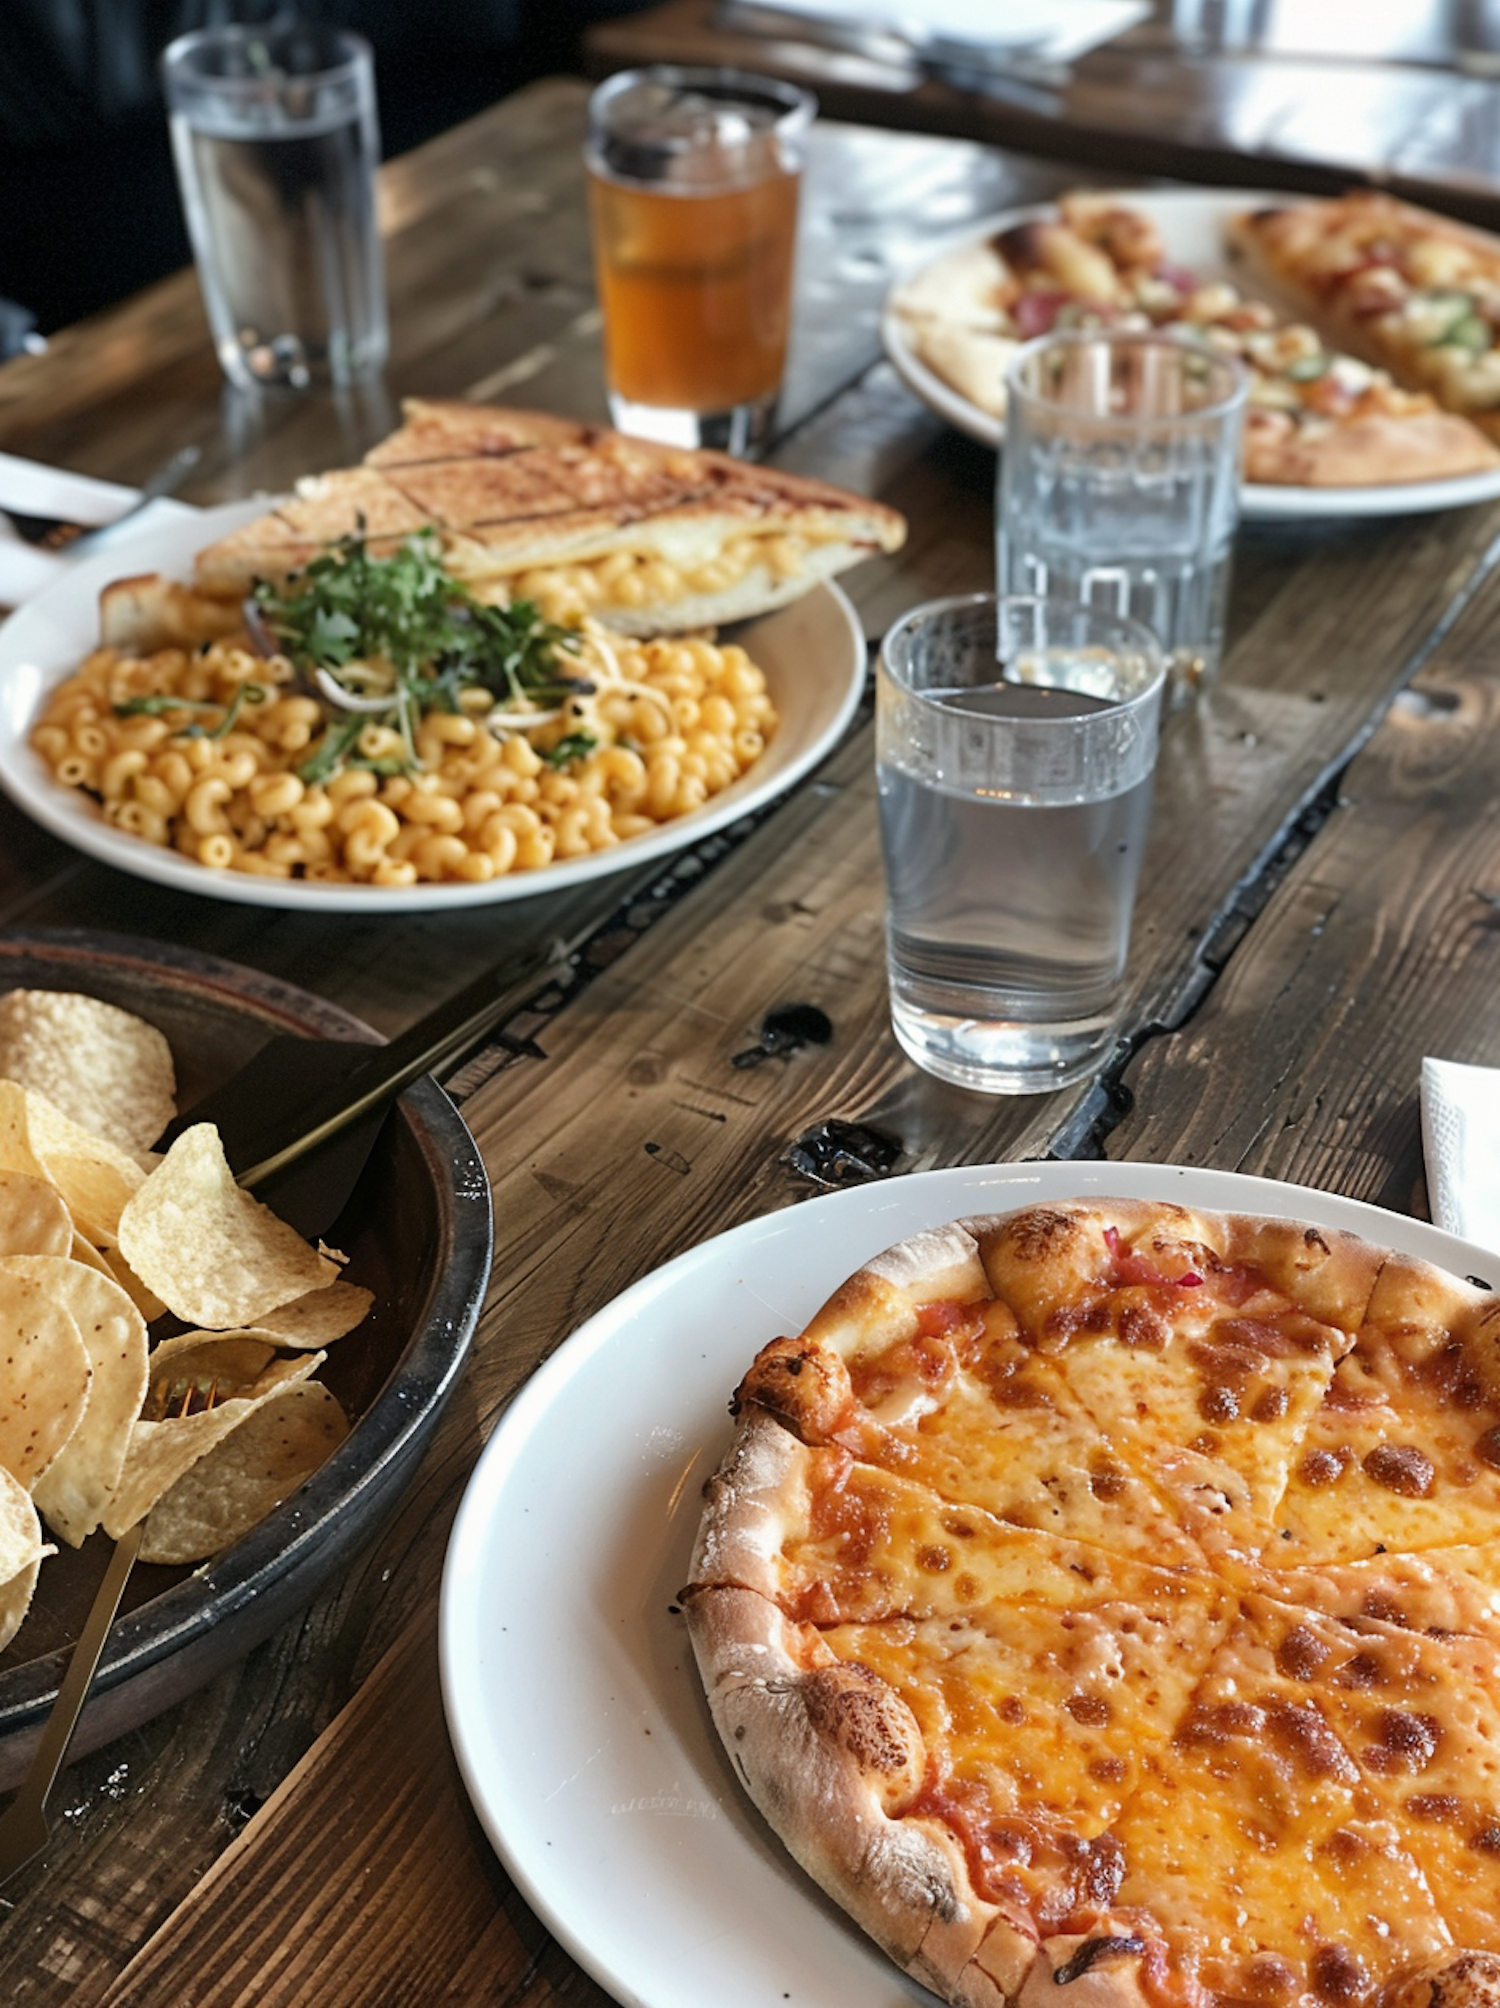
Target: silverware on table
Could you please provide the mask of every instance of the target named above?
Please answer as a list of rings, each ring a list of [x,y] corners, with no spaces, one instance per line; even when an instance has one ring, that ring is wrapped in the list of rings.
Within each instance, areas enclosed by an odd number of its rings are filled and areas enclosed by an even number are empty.
[[[143,483],[135,499],[117,516],[104,524],[83,524],[64,518],[32,514],[0,505],[0,513],[24,543],[53,552],[78,552],[143,511],[151,502],[174,493],[201,457],[201,449],[193,444],[179,449]]]

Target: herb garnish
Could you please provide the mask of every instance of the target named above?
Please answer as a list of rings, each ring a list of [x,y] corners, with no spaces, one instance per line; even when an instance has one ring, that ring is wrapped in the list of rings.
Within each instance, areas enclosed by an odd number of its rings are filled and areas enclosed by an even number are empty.
[[[503,608],[482,603],[444,569],[436,534],[424,530],[408,538],[390,558],[372,557],[362,535],[347,536],[280,588],[263,582],[254,589],[254,605],[273,643],[304,673],[324,672],[318,686],[337,704],[330,682],[362,705],[358,714],[335,718],[297,774],[307,783],[326,780],[347,761],[365,724],[386,725],[402,733],[413,766],[412,729],[424,709],[460,713],[466,691],[482,691],[498,707],[524,700],[548,710],[594,687],[567,672],[572,637],[524,600]],[[595,742],[585,733],[560,742],[575,749],[559,759],[560,747],[545,756],[555,764],[578,756]],[[390,705],[383,711],[370,703],[388,692]]]

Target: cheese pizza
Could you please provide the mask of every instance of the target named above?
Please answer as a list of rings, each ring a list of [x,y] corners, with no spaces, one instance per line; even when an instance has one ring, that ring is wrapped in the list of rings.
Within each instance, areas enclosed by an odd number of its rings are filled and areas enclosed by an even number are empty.
[[[1329,287],[1304,282],[1295,293],[1305,319],[1248,294],[1226,277],[1192,270],[1172,258],[1157,217],[1117,195],[1077,193],[1061,197],[1054,214],[1039,214],[943,255],[896,290],[891,309],[917,357],[982,413],[1004,417],[1006,367],[1021,343],[1061,326],[1165,330],[1205,342],[1241,363],[1249,382],[1244,457],[1246,479],[1269,485],[1340,487],[1444,479],[1500,467],[1500,452],[1475,422],[1479,392],[1457,398],[1450,356],[1435,363],[1411,341],[1374,341],[1370,318],[1329,313]],[[1329,205],[1312,204],[1237,219],[1230,231],[1225,257],[1283,282],[1314,236],[1326,245],[1328,228],[1315,220]],[[1473,296],[1450,289],[1451,322],[1464,300],[1466,330],[1479,325]],[[1469,383],[1490,366],[1469,351]]]
[[[1085,2007],[1444,2008],[1500,2002],[1500,1297],[1344,1233],[1156,1203],[1100,1201],[964,1220],[891,1249],[849,1279],[800,1335],[767,1344],[735,1393],[738,1436],[710,1487],[684,1606],[713,1716],[738,1777],[796,1858],[907,1972],[961,2008]]]

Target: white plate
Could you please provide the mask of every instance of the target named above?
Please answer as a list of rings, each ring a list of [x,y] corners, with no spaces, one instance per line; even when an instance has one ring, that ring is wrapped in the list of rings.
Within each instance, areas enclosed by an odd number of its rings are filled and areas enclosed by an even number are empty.
[[[1491,500],[1500,495],[1499,468],[1443,480],[1342,488],[1321,488],[1247,483],[1241,491],[1241,514],[1247,519],[1368,517],[1429,512]],[[1244,274],[1230,263],[1224,251],[1224,230],[1234,215],[1262,206],[1285,207],[1297,199],[1286,194],[1247,190],[1129,190],[1118,191],[1121,200],[1158,222],[1170,259],[1209,280],[1224,278],[1243,288]],[[954,427],[997,449],[1003,444],[1004,422],[972,403],[929,368],[915,352],[888,295],[881,322],[881,336],[886,355],[911,391]],[[1056,217],[1052,203],[1011,210],[971,226],[943,247],[945,253],[1026,221]]]
[[[401,912],[477,906],[558,891],[669,855],[774,799],[833,750],[857,707],[866,674],[863,630],[840,587],[826,582],[777,612],[728,631],[764,670],[781,721],[770,745],[752,770],[695,812],[603,852],[482,883],[446,883],[394,888],[280,880],[210,870],[178,853],[137,839],[107,824],[90,798],[58,784],[27,740],[43,695],[98,644],[97,595],[106,583],[138,573],[157,572],[187,580],[197,550],[265,512],[265,497],[212,509],[139,535],[79,562],[0,625],[0,788],[48,831],[108,864],[176,889],[251,904],[303,911]]]
[[[451,1536],[443,1583],[440,1657],[448,1722],[467,1786],[484,1827],[525,1898],[584,1968],[630,2008],[850,2008],[928,2001],[794,1866],[738,1788],[708,1716],[682,1620],[670,1608],[685,1579],[705,1481],[729,1443],[728,1394],[767,1339],[800,1329],[833,1288],[874,1253],[918,1230],[953,1218],[1090,1193],[1172,1200],[1339,1226],[1463,1272],[1499,1279],[1494,1257],[1432,1227],[1360,1203],[1234,1173],[1110,1163],[1032,1163],[932,1171],[817,1198],[727,1232],[650,1274],[576,1332],[528,1383],[504,1417],[475,1470]]]

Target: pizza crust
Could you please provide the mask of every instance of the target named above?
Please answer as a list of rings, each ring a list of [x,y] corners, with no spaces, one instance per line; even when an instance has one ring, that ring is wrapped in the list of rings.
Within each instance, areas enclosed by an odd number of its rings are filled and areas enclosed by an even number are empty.
[[[936,1823],[901,1818],[923,1782],[927,1756],[919,1728],[903,1702],[879,1677],[820,1653],[812,1628],[791,1626],[769,1600],[747,1589],[710,1585],[683,1592],[688,1626],[715,1724],[742,1785],[798,1862],[901,1967],[949,1996],[980,1945],[993,1938],[990,1959],[1009,1977],[1025,1970],[1035,1950],[973,1895],[959,1850]]]
[[[884,1391],[901,1362],[931,1393],[958,1359],[1003,1376],[1031,1359],[1041,1394],[991,1378],[992,1396],[1030,1415],[1075,1334],[1058,1305],[1082,1304],[1084,1341],[1106,1329],[1087,1307],[1152,1298],[1178,1308],[1172,1356],[1202,1369],[1217,1349],[1239,1350],[1246,1387],[1278,1386],[1254,1361],[1286,1359],[1282,1386],[1345,1369],[1450,1387],[1455,1346],[1488,1378],[1500,1369],[1500,1299],[1352,1236],[1281,1220],[1106,1199],[958,1220],[882,1252],[839,1287],[801,1334],[768,1343],[738,1388],[739,1433],[709,1492],[683,1605],[713,1718],[738,1778],[798,1862],[904,1970],[963,2008],[1201,2008],[1201,1977],[1153,1912],[1149,1875],[1127,1850],[1171,1866],[1161,1896],[1179,1937],[1232,1867],[1217,1861],[1205,1881],[1181,1852],[1188,1834],[1244,1847],[1243,1809],[1318,1803],[1317,1847],[1347,1849],[1347,1871],[1319,1856],[1250,1879],[1279,1917],[1316,1883],[1319,1935],[1291,1957],[1338,1976],[1360,1960],[1336,1939],[1383,1875],[1396,1936],[1415,1963],[1381,1974],[1380,2008],[1500,2008],[1500,1951],[1435,1949],[1476,1932],[1482,1858],[1447,1930],[1422,1877],[1438,1831],[1398,1832],[1408,1750],[1422,1743],[1439,1663],[1467,1669],[1451,1725],[1456,1748],[1478,1754],[1492,1710],[1487,1678],[1500,1625],[1500,1545],[1454,1550],[1307,1566],[1237,1499],[1213,1431],[1160,1447],[1152,1481],[1193,1540],[1139,1558],[1106,1534],[1096,1548],[934,1490],[903,1454],[860,1470],[891,1414],[915,1447],[930,1410]],[[1017,1820],[1042,1851],[1021,1880],[1005,1871],[1007,1842],[977,1880],[959,1801],[946,1796],[950,1705],[979,1720],[1028,1665],[1051,1714],[987,1745],[1019,1760],[990,1818]],[[1298,1780],[1218,1805],[1174,1798],[1175,1722],[1200,1754],[1224,1697],[1250,1699],[1239,1660],[1253,1668],[1268,1724],[1234,1723],[1244,1759]],[[1375,1735],[1399,1758],[1381,1820],[1318,1795],[1384,1789]],[[1153,1733],[1094,1729],[1106,1691],[1123,1707],[1151,1698]],[[1254,1991],[1261,1954],[1225,1942],[1215,1984]],[[1067,1771],[1037,1802],[1024,1797],[1030,1748]],[[1105,1625],[1126,1642],[1116,1685],[1103,1686],[1116,1653],[1099,1654]],[[958,1667],[973,1701],[921,1684],[926,1668],[946,1682]],[[1320,1669],[1347,1663],[1358,1681],[1319,1689]],[[1323,1759],[1341,1734],[1364,1768]],[[1420,1666],[1410,1702],[1392,1669]],[[1196,1755],[1184,1776],[1228,1778]],[[982,1520],[990,1546],[963,1569]],[[1008,1635],[981,1627],[1015,1605]],[[1195,1494],[1228,1486],[1219,1509]],[[1140,1327],[1145,1358],[1163,1342]],[[1483,1819],[1482,1782],[1468,1802]]]

